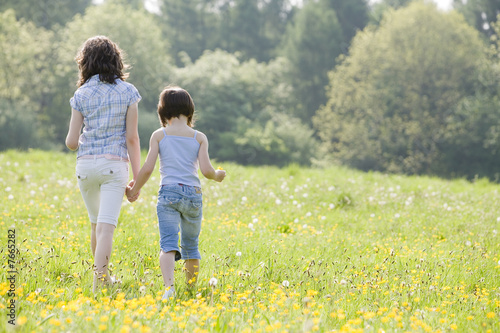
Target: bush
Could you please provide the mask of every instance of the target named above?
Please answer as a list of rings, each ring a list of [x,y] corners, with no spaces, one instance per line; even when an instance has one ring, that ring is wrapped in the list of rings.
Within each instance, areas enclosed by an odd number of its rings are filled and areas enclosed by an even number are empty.
[[[15,105],[5,100],[0,100],[0,150],[15,149],[24,149],[40,147],[41,144],[37,135],[36,118],[34,112],[27,111],[27,108],[17,105]]]

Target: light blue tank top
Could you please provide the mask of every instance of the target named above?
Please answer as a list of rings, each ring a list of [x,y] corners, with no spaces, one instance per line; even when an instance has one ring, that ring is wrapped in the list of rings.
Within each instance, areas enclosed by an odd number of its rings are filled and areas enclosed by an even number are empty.
[[[198,154],[200,145],[196,139],[197,131],[195,131],[194,137],[188,137],[169,135],[166,134],[165,129],[163,129],[165,136],[159,143],[160,167],[161,181],[160,185],[175,184],[181,184],[201,187],[200,181],[198,175]]]

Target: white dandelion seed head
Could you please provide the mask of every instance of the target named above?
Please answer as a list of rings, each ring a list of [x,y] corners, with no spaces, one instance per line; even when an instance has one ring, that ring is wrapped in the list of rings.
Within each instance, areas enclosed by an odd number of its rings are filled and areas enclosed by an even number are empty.
[[[471,241],[467,240],[465,243],[465,245],[470,247],[472,245]]]
[[[236,256],[239,257],[241,257],[242,254],[239,250],[237,253],[236,251]]]
[[[218,282],[218,280],[214,277],[212,277],[209,281],[209,286],[212,287],[216,287]]]
[[[285,287],[289,287],[290,284],[289,281],[285,280],[282,282],[282,286]]]
[[[14,198],[14,197],[11,193],[8,197],[8,200],[13,200]]]
[[[344,279],[343,278],[340,282],[341,285],[347,285],[347,281]]]
[[[299,221],[298,217],[297,219],[296,217],[294,220],[294,223],[298,223]]]
[[[330,202],[329,207],[330,209],[334,209],[335,208],[335,204],[331,203]]]
[[[10,192],[11,191],[11,187],[6,187],[5,190],[6,192]]]
[[[282,201],[280,199],[276,199],[275,202],[277,205],[281,205]]]
[[[244,202],[248,201],[247,200],[247,197],[244,196],[240,199]]]

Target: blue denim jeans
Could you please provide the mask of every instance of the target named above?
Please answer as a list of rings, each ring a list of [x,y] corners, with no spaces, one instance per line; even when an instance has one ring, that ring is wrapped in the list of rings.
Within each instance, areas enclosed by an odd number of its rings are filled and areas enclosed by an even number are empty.
[[[166,185],[162,185],[159,191],[157,206],[157,213],[159,225],[160,241],[161,250],[165,252],[176,251],[175,260],[197,259],[201,259],[200,253],[198,247],[199,234],[201,229],[202,211],[202,197],[201,188],[193,186],[178,184],[170,184]],[[179,231],[181,241],[179,250]]]

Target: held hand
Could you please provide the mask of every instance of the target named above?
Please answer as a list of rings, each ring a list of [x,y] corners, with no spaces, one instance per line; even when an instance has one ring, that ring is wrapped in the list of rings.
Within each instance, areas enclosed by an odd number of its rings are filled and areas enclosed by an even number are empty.
[[[135,194],[134,196],[132,193],[132,189],[135,182],[134,180],[131,180],[127,186],[126,191],[126,193],[128,201],[132,203],[133,202],[137,200],[140,194],[140,191]]]
[[[215,175],[214,180],[218,182],[222,182],[226,175],[226,171],[221,169],[219,169],[215,171]]]

